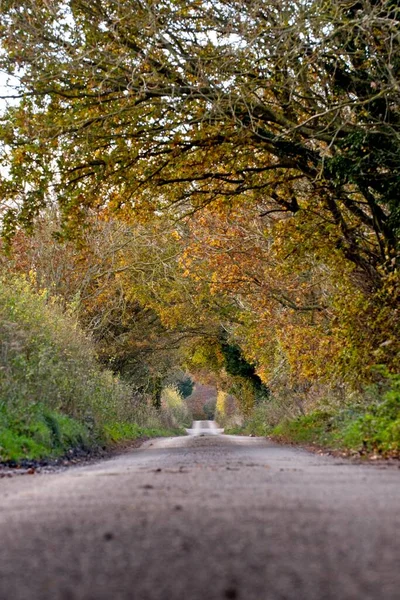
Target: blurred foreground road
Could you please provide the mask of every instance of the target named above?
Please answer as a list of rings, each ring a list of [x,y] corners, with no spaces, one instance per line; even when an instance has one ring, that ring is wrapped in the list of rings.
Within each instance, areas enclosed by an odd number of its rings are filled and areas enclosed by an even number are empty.
[[[219,435],[214,423],[198,422],[193,424],[190,436],[149,441],[140,448],[112,459],[55,473],[0,479],[0,599],[5,600],[201,600],[227,599],[256,600],[399,600],[400,593],[400,469],[392,466],[356,465],[335,458],[318,456],[299,449],[275,445],[263,439]]]

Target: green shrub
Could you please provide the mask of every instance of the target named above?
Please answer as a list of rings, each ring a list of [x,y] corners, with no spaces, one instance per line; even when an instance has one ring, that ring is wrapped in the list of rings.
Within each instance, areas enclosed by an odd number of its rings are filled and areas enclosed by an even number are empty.
[[[26,414],[19,416],[11,412],[6,413],[3,409],[0,418],[0,457],[2,461],[16,461],[22,458],[29,459],[39,459],[47,457],[56,457],[66,454],[70,449],[83,448],[88,448],[92,442],[87,429],[84,424],[79,422],[72,418],[50,410],[44,404],[38,404],[31,407],[29,419],[25,418]]]
[[[140,438],[149,437],[165,437],[173,434],[178,435],[182,433],[182,429],[176,429],[176,430],[160,426],[156,427],[146,427],[140,426],[136,423],[114,423],[105,426],[105,433],[112,442],[119,442],[128,441]]]
[[[389,386],[383,393],[381,398],[378,396],[373,403],[368,406],[363,414],[357,416],[352,420],[345,421],[336,436],[336,443],[347,448],[360,452],[390,454],[396,455],[400,454],[400,375],[388,377]]]
[[[81,328],[72,312],[65,311],[59,303],[45,292],[38,294],[26,279],[16,276],[7,279],[0,279],[0,460],[37,459],[52,456],[60,456],[71,448],[88,448],[111,439],[136,438],[141,427],[147,428],[147,435],[165,432],[168,426],[177,427],[189,417],[180,404],[168,406],[166,411],[157,411],[148,405],[144,398],[134,398],[132,388],[111,372],[103,369],[97,361],[93,343]],[[111,423],[114,428],[114,436],[106,429]]]
[[[15,276],[10,282],[0,281],[0,392],[1,404],[10,411],[22,414],[29,420],[30,407],[37,403],[43,403],[49,408],[78,419],[93,418],[99,426],[105,420],[110,418],[112,412],[117,417],[117,405],[130,394],[130,389],[109,372],[102,370],[97,362],[92,342],[79,326],[74,316],[64,312],[54,299],[48,299],[46,293],[38,294],[33,291],[27,281]]]
[[[211,399],[206,402],[203,406],[203,412],[205,416],[207,419],[212,420],[215,418],[216,406],[216,399]]]
[[[330,412],[326,411],[315,411],[305,416],[290,420],[284,420],[272,430],[271,435],[283,441],[288,441],[300,443],[308,443],[365,454],[381,454],[385,456],[400,456],[400,375],[388,376],[377,386],[367,389],[365,393],[368,403],[360,403]]]
[[[265,436],[269,435],[275,426],[292,419],[299,413],[298,407],[291,402],[289,403],[286,398],[271,396],[265,397],[257,402],[250,413],[238,424],[237,414],[232,415],[223,419],[225,426],[225,432],[231,434],[239,433],[243,435],[248,435]],[[223,403],[222,399],[217,405],[217,409]]]
[[[242,435],[249,435],[264,436],[268,435],[271,430],[271,427],[267,420],[266,410],[264,404],[260,405],[256,405],[251,413],[241,425],[228,422],[225,428],[225,433],[233,435],[239,434]]]
[[[285,420],[274,428],[271,433],[274,436],[284,440],[300,443],[314,443],[323,444],[330,439],[330,434],[332,427],[332,414],[324,411],[314,411],[308,415],[302,416],[292,420]]]
[[[193,418],[190,410],[182,395],[176,386],[171,385],[166,387],[162,390],[161,401],[161,406],[167,420],[169,419],[169,423],[173,428],[190,427],[192,423]]]

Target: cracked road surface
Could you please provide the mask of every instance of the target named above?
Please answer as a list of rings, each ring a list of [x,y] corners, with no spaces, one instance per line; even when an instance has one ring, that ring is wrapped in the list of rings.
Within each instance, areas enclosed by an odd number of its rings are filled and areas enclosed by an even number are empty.
[[[334,458],[315,455],[304,450],[274,444],[264,439],[217,435],[215,423],[193,423],[191,436],[148,441],[140,448],[108,460],[55,473],[0,479],[0,600],[186,600],[239,599],[244,600],[398,600],[400,596],[400,474],[399,468],[373,465],[356,465]]]

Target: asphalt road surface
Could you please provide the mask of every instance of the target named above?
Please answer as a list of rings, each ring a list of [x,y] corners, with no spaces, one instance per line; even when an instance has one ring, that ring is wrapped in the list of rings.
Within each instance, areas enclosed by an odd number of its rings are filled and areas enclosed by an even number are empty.
[[[238,599],[243,600],[400,600],[400,469],[392,466],[356,465],[336,458],[319,456],[299,449],[272,444],[264,439],[218,435],[215,424],[202,421],[193,425],[190,436],[149,441],[140,448],[108,460],[55,473],[0,479],[0,600],[190,600]]]

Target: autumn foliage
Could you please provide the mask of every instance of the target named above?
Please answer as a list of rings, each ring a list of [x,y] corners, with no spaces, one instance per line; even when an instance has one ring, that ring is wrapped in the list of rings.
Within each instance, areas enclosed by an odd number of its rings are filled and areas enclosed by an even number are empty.
[[[220,390],[220,404],[233,397],[238,422],[271,406],[269,421],[302,415],[328,405],[336,410],[364,400],[367,386],[381,384],[400,370],[399,300],[400,82],[400,9],[390,0],[278,2],[220,0],[215,6],[205,2],[113,0],[53,2],[9,0],[0,8],[0,29],[3,38],[2,69],[19,79],[13,102],[4,112],[0,129],[2,161],[6,167],[0,181],[4,246],[10,255],[9,272],[35,273],[38,288],[46,288],[66,304],[75,303],[81,325],[93,334],[99,360],[161,406],[161,389],[178,367]]]

